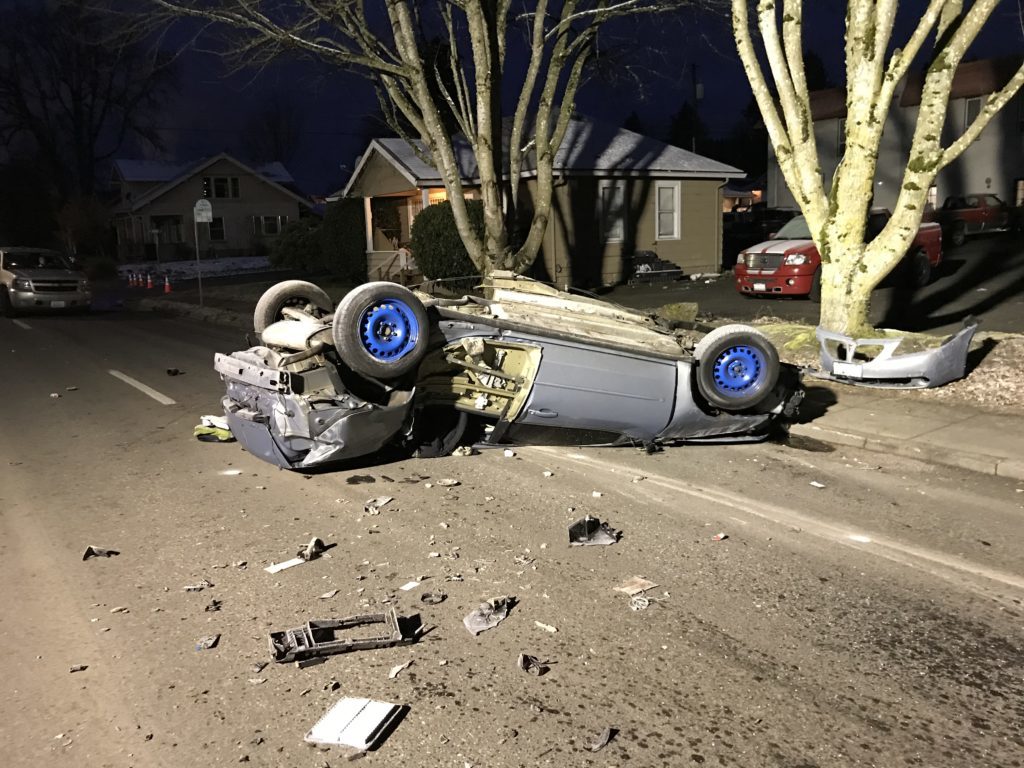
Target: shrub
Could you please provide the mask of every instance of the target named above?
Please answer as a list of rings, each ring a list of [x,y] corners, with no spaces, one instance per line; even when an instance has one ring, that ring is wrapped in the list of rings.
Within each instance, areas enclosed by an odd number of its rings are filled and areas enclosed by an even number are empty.
[[[321,259],[319,232],[319,220],[312,218],[303,218],[296,221],[289,222],[272,244],[269,255],[270,265],[306,271],[315,271],[319,268]]]
[[[427,279],[438,279],[478,275],[479,271],[470,259],[457,230],[451,205],[447,200],[427,207],[416,216],[411,233],[411,249],[417,266]],[[471,225],[480,237],[484,235],[483,202],[468,199],[466,203]]]
[[[319,244],[320,262],[325,269],[342,278],[358,284],[365,282],[367,273],[365,245],[365,225],[363,201],[357,198],[346,198],[329,203],[319,233]]]

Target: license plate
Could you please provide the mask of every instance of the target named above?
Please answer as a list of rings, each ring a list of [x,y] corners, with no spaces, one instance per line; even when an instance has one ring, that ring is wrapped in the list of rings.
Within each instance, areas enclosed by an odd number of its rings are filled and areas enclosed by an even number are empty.
[[[833,366],[833,374],[839,376],[843,376],[851,378],[862,378],[862,366],[858,364],[844,362],[834,361]]]
[[[754,283],[753,287],[754,291],[760,291],[762,292],[767,290],[766,283]]]
[[[53,308],[66,308],[66,301],[51,301],[50,305],[52,309]]]

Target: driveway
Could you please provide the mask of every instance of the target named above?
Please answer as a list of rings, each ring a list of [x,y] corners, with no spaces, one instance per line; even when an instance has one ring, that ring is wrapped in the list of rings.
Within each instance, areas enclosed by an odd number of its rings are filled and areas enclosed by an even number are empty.
[[[991,331],[1024,332],[1024,239],[1013,234],[975,237],[959,248],[947,248],[944,261],[930,285],[917,291],[882,286],[875,291],[872,301],[872,323],[879,327],[891,327],[903,330],[948,333],[956,330],[965,316],[972,314],[982,319],[983,329]],[[652,308],[673,302],[697,302],[702,313],[744,321],[767,316],[815,325],[818,321],[819,306],[806,300],[776,297],[752,298],[735,292],[731,273],[726,272],[716,279],[686,280],[659,284],[617,287],[605,298],[633,308]]]

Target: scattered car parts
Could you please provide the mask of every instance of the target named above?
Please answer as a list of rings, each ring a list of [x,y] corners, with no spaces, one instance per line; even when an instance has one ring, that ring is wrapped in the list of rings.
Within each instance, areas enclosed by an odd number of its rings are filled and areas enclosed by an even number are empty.
[[[621,537],[621,532],[611,528],[607,523],[602,523],[598,518],[587,515],[568,526],[569,544],[575,546],[598,545],[610,545],[616,543]]]
[[[464,625],[469,632],[475,636],[496,626],[507,617],[510,610],[515,603],[515,598],[506,596],[491,599],[481,604],[463,619]]]
[[[416,636],[403,634],[395,609],[391,608],[383,613],[363,614],[334,620],[315,620],[295,629],[270,633],[269,639],[270,649],[274,661],[284,663],[354,651],[388,647],[415,642]],[[361,628],[373,628],[376,632],[360,637],[341,634]]]
[[[904,338],[854,338],[818,327],[816,334],[820,344],[822,372],[811,374],[830,380],[869,387],[914,389],[938,387],[965,376],[967,356],[979,323],[975,317],[966,317],[961,330],[945,339],[940,346],[933,349],[900,355],[896,353],[903,342]]]
[[[357,750],[356,754],[376,748],[403,716],[406,708],[399,705],[362,698],[343,698],[334,704],[309,731],[304,738],[307,743],[351,748]]]
[[[104,557],[108,558],[113,556],[117,556],[121,553],[118,550],[102,548],[89,545],[83,555],[83,562],[93,557]]]

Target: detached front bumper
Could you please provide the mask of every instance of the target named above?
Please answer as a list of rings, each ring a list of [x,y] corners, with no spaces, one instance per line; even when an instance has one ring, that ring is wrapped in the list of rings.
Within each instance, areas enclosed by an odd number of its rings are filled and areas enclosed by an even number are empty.
[[[38,310],[51,309],[55,310],[70,309],[86,309],[90,307],[92,302],[92,291],[56,291],[50,292],[9,290],[8,294],[12,306],[19,310]]]
[[[796,271],[800,268],[793,266],[789,267],[785,266],[771,272],[760,273],[756,270],[736,271],[734,275],[737,292],[752,294],[761,294],[806,295],[810,293],[813,280],[813,274],[804,274]]]

